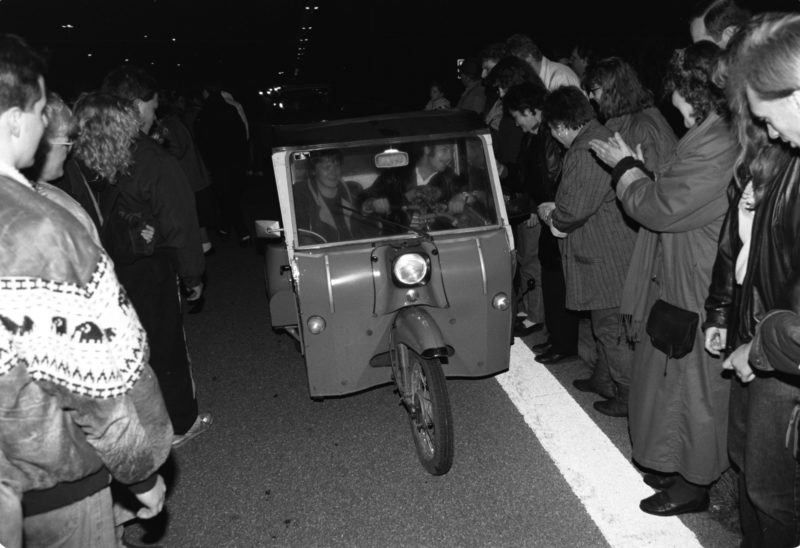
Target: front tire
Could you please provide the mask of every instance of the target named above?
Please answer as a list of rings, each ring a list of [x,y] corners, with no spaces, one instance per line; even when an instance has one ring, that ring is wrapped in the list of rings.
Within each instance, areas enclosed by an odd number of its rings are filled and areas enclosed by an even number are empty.
[[[451,409],[446,386],[446,380],[439,359],[423,359],[410,348],[400,354],[408,357],[408,375],[409,382],[407,395],[409,419],[418,456],[423,467],[432,475],[443,475],[449,471],[452,465],[454,450],[454,438]]]

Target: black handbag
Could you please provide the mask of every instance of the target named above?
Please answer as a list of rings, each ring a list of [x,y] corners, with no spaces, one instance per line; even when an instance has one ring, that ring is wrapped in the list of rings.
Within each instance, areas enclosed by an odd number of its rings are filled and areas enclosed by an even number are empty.
[[[654,304],[647,319],[646,330],[654,347],[666,354],[668,358],[681,358],[689,353],[693,348],[699,321],[699,315],[666,302],[659,298]]]

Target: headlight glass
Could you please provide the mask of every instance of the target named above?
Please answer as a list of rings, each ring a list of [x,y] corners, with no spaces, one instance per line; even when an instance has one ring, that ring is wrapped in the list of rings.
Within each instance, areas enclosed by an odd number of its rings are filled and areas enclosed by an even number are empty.
[[[415,285],[423,283],[427,277],[429,269],[428,260],[425,256],[415,253],[410,253],[399,256],[395,261],[393,268],[393,274],[396,280],[402,284],[407,285]]]

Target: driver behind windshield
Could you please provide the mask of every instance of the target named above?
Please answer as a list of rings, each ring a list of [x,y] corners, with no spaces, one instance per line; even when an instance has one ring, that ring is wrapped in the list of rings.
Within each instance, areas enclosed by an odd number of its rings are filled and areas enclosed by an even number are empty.
[[[361,239],[375,235],[376,229],[365,223],[359,217],[357,206],[362,187],[356,181],[342,181],[342,152],[334,149],[311,152],[308,181],[300,181],[295,184],[293,190],[295,216],[301,245],[309,244]],[[355,218],[352,211],[356,212]]]
[[[431,142],[420,144],[417,151],[417,162],[404,167],[388,169],[381,174],[372,185],[362,193],[362,205],[361,210],[364,215],[377,215],[395,223],[414,228],[433,228],[425,218],[450,219],[464,210],[466,196],[461,191],[466,183],[453,171],[453,144],[449,142]],[[387,232],[398,232],[394,226],[384,226]]]

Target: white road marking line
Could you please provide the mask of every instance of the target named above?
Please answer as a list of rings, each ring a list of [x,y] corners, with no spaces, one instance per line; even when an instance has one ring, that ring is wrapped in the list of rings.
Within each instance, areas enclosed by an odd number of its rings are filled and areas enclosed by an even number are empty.
[[[702,546],[692,531],[676,517],[656,517],[643,512],[637,507],[640,500],[655,492],[643,483],[641,476],[627,459],[597,426],[559,382],[543,365],[536,362],[531,351],[520,339],[511,348],[510,370],[496,378],[520,412],[608,542],[613,548],[670,547],[690,548]]]

